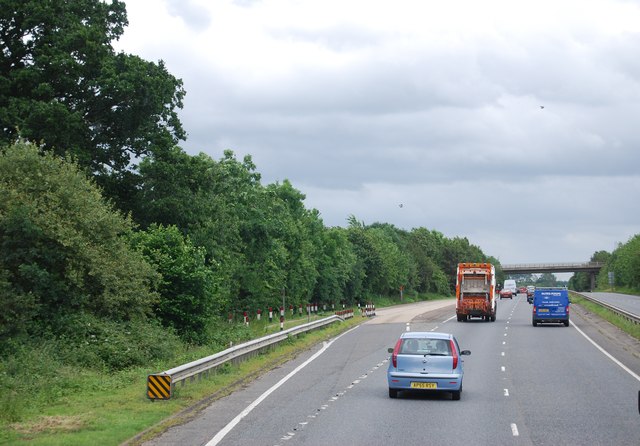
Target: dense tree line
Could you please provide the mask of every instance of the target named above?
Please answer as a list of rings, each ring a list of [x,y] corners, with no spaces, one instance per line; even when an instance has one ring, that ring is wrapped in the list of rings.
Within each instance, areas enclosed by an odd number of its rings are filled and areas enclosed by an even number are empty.
[[[610,289],[615,287],[631,291],[640,292],[640,234],[636,234],[629,239],[626,243],[619,243],[616,249],[611,253],[604,251],[595,252],[589,261],[596,262],[600,262],[605,265],[600,271],[596,278],[596,288],[601,290]],[[589,274],[585,273],[577,273],[572,276],[569,283],[569,287],[578,291],[590,291],[591,286]],[[613,273],[613,283],[610,283],[609,273]]]
[[[364,224],[351,215],[345,227],[325,227],[318,211],[304,207],[305,196],[288,181],[264,185],[249,155],[240,161],[228,150],[217,160],[203,154],[190,156],[176,144],[186,137],[177,115],[185,92],[180,81],[167,72],[162,61],[155,63],[114,51],[111,42],[120,37],[127,23],[125,5],[121,1],[80,0],[72,2],[0,0],[0,303],[0,350],[6,354],[28,343],[60,339],[56,349],[78,347],[77,360],[118,368],[142,361],[164,348],[150,333],[164,333],[194,344],[209,343],[226,314],[278,305],[284,295],[289,306],[311,302],[353,305],[376,296],[397,296],[401,285],[407,293],[450,294],[458,261],[493,261],[464,237],[447,238],[440,232],[423,228],[404,230],[387,223]]]
[[[451,294],[458,261],[487,261],[487,257],[465,238],[448,238],[438,231],[419,228],[409,231],[380,223],[366,225],[351,216],[348,227],[325,227],[317,211],[304,208],[304,196],[287,181],[263,186],[249,157],[240,162],[228,151],[218,162],[205,155],[190,156],[177,148],[161,159],[149,156],[140,164],[141,186],[136,197],[136,222],[117,211],[79,166],[33,144],[20,142],[4,149],[0,157],[0,283],[5,311],[0,336],[5,340],[64,331],[78,315],[128,323],[132,321],[157,321],[190,342],[207,342],[207,326],[228,313],[279,305],[284,292],[288,304],[296,306],[308,303],[353,305],[375,296],[398,295],[400,285],[408,292]]]

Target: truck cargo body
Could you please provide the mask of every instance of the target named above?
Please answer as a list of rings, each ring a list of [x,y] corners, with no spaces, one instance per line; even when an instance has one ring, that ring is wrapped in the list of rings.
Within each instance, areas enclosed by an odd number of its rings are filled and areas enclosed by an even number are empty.
[[[495,321],[497,304],[495,293],[496,289],[495,270],[494,266],[488,263],[459,263],[457,270],[456,293],[456,315],[458,321],[466,321],[473,317],[478,317],[488,321]]]

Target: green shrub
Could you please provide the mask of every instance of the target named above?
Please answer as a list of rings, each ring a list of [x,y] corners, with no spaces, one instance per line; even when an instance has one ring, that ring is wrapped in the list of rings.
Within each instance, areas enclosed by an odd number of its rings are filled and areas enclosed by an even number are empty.
[[[179,350],[183,348],[177,336],[154,321],[143,321],[117,322],[100,319],[88,314],[78,314],[70,317],[66,320],[65,328],[60,330],[58,338],[60,354],[67,364],[99,370],[115,371],[148,364],[153,361],[164,360],[172,357]]]

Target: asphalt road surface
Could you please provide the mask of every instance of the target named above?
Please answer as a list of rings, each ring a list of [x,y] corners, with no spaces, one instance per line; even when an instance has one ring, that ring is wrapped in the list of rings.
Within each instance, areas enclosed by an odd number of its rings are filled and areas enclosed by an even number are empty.
[[[602,292],[595,292],[591,293],[583,292],[581,294],[598,300],[633,314],[640,316],[640,296],[622,294],[618,293]]]
[[[213,403],[183,425],[173,427],[145,445],[149,446],[176,445],[352,445],[640,445],[640,417],[638,403],[640,384],[640,346],[637,341],[575,306],[571,314],[571,326],[551,325],[532,327],[530,306],[522,294],[512,300],[499,300],[496,322],[456,322],[453,301],[428,302],[381,310],[375,318],[330,341],[314,347],[283,366],[264,375],[243,389]],[[408,328],[413,331],[439,331],[456,334],[462,349],[471,349],[472,355],[464,357],[465,375],[461,401],[453,401],[448,394],[401,394],[397,400],[388,398],[386,375],[389,353],[399,335]]]

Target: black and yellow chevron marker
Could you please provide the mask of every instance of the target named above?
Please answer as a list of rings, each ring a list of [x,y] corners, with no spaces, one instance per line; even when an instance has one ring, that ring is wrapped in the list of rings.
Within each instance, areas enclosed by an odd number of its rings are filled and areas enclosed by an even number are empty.
[[[171,398],[171,376],[169,375],[159,374],[161,375],[148,375],[147,388],[147,395],[149,399],[156,400],[165,400]]]

